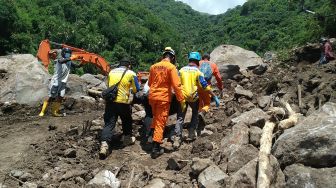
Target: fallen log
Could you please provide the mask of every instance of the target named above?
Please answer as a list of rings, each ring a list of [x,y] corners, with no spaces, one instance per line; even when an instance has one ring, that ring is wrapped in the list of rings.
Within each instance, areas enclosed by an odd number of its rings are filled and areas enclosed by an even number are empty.
[[[289,118],[284,120],[280,121],[279,126],[278,124],[279,129],[284,130],[292,127],[296,125],[300,116],[302,115],[299,113],[294,112],[290,106],[288,102],[283,102],[282,100],[281,104],[285,107],[288,112],[289,116]]]
[[[270,172],[269,168],[271,168],[270,162],[270,158],[269,157],[271,153],[273,131],[275,127],[275,123],[269,121],[268,120],[263,128],[263,132],[260,141],[259,160],[258,168],[258,172],[257,187],[260,188],[266,188],[270,187],[270,180],[269,173],[266,172]]]

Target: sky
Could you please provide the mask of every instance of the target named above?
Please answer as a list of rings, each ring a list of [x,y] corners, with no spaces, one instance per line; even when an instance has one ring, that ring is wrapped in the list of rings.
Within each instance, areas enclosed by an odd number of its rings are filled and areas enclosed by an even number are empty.
[[[195,10],[202,12],[203,12],[214,15],[220,14],[226,12],[226,10],[230,8],[234,8],[235,6],[244,4],[247,1],[245,0],[179,0],[189,5]]]

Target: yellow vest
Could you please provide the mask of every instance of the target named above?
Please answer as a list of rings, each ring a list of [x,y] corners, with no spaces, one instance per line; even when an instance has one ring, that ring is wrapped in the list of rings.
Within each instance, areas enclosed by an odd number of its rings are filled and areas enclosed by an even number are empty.
[[[190,65],[188,65],[180,69],[179,73],[181,78],[182,90],[184,97],[187,102],[195,102],[198,98],[197,88],[201,88],[204,90],[208,91],[211,89],[208,85],[206,81],[202,72],[196,66]]]
[[[119,103],[124,103],[128,104],[129,102],[130,88],[134,94],[140,90],[140,88],[137,76],[136,76],[135,72],[131,71],[132,70],[127,70],[124,76],[121,81],[120,80],[124,71],[125,71],[125,67],[121,67],[111,70],[108,76],[108,86],[111,87],[120,81],[120,82],[118,86],[118,93],[117,98],[113,101]]]

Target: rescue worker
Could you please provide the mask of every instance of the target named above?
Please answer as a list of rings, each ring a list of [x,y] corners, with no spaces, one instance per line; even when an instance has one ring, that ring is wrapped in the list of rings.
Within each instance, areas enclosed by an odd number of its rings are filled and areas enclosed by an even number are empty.
[[[153,116],[152,128],[154,129],[153,140],[153,145],[152,150],[151,157],[155,159],[156,158],[163,154],[163,150],[159,144],[162,144],[163,136],[164,129],[166,125],[169,113],[169,109],[172,98],[172,88],[174,91],[177,99],[180,103],[182,109],[185,109],[185,103],[181,89],[181,85],[175,65],[174,66],[176,56],[175,55],[175,51],[170,47],[166,47],[163,53],[163,57],[161,61],[155,64],[150,67],[150,72],[148,84],[150,88],[149,93],[149,102],[152,108]]]
[[[180,75],[183,95],[186,101],[186,105],[191,107],[192,111],[192,115],[190,124],[188,128],[189,133],[187,137],[191,140],[196,140],[196,130],[198,126],[198,118],[199,100],[198,91],[203,90],[209,92],[213,94],[210,87],[204,77],[203,73],[198,69],[199,63],[201,56],[199,52],[191,52],[188,57],[189,63],[188,65],[180,69],[179,73]],[[182,108],[178,109],[176,126],[175,127],[175,137],[171,140],[173,140],[173,146],[175,150],[180,147],[182,139],[182,129],[186,112],[186,110],[180,109]]]
[[[106,158],[109,153],[109,145],[112,141],[113,131],[115,127],[118,117],[120,117],[122,122],[122,126],[123,134],[122,138],[123,146],[131,145],[135,143],[135,137],[132,136],[132,116],[131,105],[129,101],[130,92],[131,88],[134,94],[138,92],[140,88],[138,80],[136,73],[131,70],[131,62],[127,58],[123,58],[119,63],[118,67],[111,70],[108,76],[107,82],[108,88],[118,83],[118,91],[116,99],[113,101],[106,101],[105,107],[104,120],[105,125],[102,131],[101,140],[101,146],[99,154],[100,158],[102,159]]]
[[[212,76],[214,76],[217,82],[217,86],[220,92],[220,96],[222,97],[223,91],[223,84],[221,76],[218,68],[216,64],[210,61],[210,55],[206,53],[202,56],[199,67],[200,71],[204,74],[204,77],[207,82],[209,86],[211,86],[211,82]],[[211,94],[207,91],[200,89],[199,92],[199,106],[200,116],[204,121],[204,115],[210,110]],[[219,103],[218,99],[215,98],[217,104],[218,103]]]
[[[49,103],[51,103],[51,111],[53,116],[58,117],[63,116],[63,115],[59,113],[60,107],[65,94],[66,86],[71,69],[71,67],[73,67],[77,68],[81,66],[73,63],[72,60],[75,60],[82,59],[82,56],[72,55],[72,52],[70,48],[61,48],[63,49],[51,50],[49,53],[50,56],[55,59],[54,62],[54,73],[51,80],[50,85],[49,83],[48,99],[44,101],[42,108],[42,109],[39,115],[40,117],[44,116]]]
[[[321,38],[320,42],[321,46],[321,56],[319,64],[319,66],[323,64],[325,64],[329,63],[330,60],[334,60],[335,58],[334,54],[333,53],[332,46],[329,40],[330,39],[325,38]]]

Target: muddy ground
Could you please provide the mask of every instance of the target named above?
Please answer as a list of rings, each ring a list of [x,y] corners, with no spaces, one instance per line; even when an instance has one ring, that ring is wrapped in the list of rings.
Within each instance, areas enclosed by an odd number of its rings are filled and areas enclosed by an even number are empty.
[[[216,162],[216,158],[220,158],[219,150],[221,139],[227,135],[230,129],[230,119],[252,107],[247,105],[250,101],[256,108],[258,106],[257,97],[265,95],[280,95],[288,100],[295,110],[307,115],[324,103],[328,101],[336,102],[335,96],[336,82],[335,78],[336,68],[336,62],[332,62],[319,68],[316,63],[312,64],[302,63],[275,63],[269,66],[268,71],[262,75],[255,75],[250,72],[236,80],[225,80],[226,95],[219,108],[213,107],[211,111],[207,116],[207,123],[216,128],[212,134],[199,137],[194,143],[184,143],[178,151],[172,151],[169,144],[165,145],[167,153],[155,160],[151,159],[148,150],[148,146],[140,144],[141,138],[138,132],[141,125],[138,121],[134,123],[134,133],[137,137],[136,145],[123,147],[119,141],[120,127],[119,125],[111,154],[106,160],[100,160],[97,155],[99,148],[99,130],[92,126],[88,131],[84,131],[86,123],[103,116],[103,109],[80,113],[68,113],[66,117],[58,118],[47,115],[42,118],[37,116],[39,109],[18,106],[6,107],[6,104],[1,104],[0,125],[0,183],[9,187],[21,187],[20,181],[33,182],[41,187],[83,187],[101,170],[109,170],[117,175],[122,187],[143,187],[152,179],[156,177],[160,178],[168,185],[178,185],[182,187],[192,187],[195,178],[191,172],[190,164],[193,157],[210,158]],[[170,157],[182,159],[187,164],[182,170],[176,171],[167,169],[167,162]],[[234,94],[234,89],[238,83],[245,89],[250,90],[254,93],[253,99],[237,98]],[[24,180],[17,180],[8,176],[12,170],[18,170],[31,174]],[[303,105],[298,107],[297,84],[302,84]],[[277,102],[275,97],[273,102]]]

